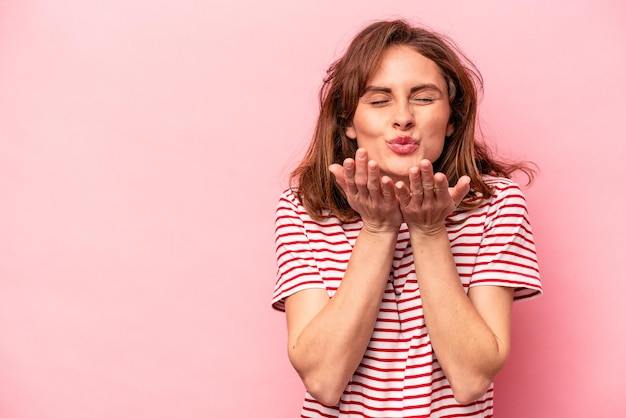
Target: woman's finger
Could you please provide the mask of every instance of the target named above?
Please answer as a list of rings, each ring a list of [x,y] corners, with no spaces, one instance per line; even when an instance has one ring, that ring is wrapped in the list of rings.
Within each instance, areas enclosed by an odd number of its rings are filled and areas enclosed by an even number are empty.
[[[423,196],[423,191],[421,175],[419,167],[412,167],[409,171],[409,180],[410,192],[412,196],[416,199],[420,203]]]
[[[343,166],[339,164],[332,164],[329,166],[329,170],[333,175],[335,179],[335,180],[339,186],[344,192],[345,194],[346,190],[345,171]]]
[[[367,152],[361,148],[357,150],[355,157],[355,169],[354,180],[356,187],[357,191],[365,197],[368,193],[368,176],[369,172],[368,167],[368,161]]]
[[[344,174],[345,187],[344,191],[345,191],[347,195],[353,195],[357,194],[358,190],[355,181],[355,161],[350,158],[345,159],[343,164]]]
[[[427,160],[421,160],[420,165],[421,184],[423,191],[423,195],[425,199],[432,198],[434,197],[434,178],[432,164]]]
[[[434,195],[436,200],[440,202],[444,203],[450,199],[450,196],[448,188],[448,182],[446,176],[442,173],[436,173],[433,178],[434,183],[433,188]]]
[[[460,204],[464,197],[466,196],[470,189],[470,184],[471,180],[470,177],[465,175],[461,177],[455,186],[451,188],[450,195],[454,202],[456,208]]]
[[[375,161],[371,160],[368,163],[368,171],[367,188],[370,196],[375,197],[380,195],[381,182],[378,164]]]
[[[395,193],[400,203],[400,207],[405,207],[409,206],[413,197],[413,193],[402,181],[398,181],[400,182],[395,183]]]
[[[384,202],[391,203],[396,199],[396,194],[394,189],[393,180],[387,176],[383,176],[381,179],[381,188]]]

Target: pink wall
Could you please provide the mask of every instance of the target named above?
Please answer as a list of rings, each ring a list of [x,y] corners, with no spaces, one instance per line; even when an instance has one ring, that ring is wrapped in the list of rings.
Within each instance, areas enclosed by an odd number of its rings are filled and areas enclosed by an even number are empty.
[[[624,131],[626,80],[626,8],[621,1],[389,1],[318,1],[308,7],[292,1],[241,2],[140,0],[25,0],[0,3],[0,416],[13,418],[196,417],[294,417],[299,411],[302,386],[286,360],[284,317],[268,307],[274,279],[272,220],[276,199],[310,134],[316,110],[316,93],[326,67],[365,20],[403,15],[451,34],[480,66],[487,84],[482,111],[488,133],[504,152],[533,160],[542,168],[539,179],[527,192],[545,283],[545,297],[515,306],[513,354],[498,380],[496,410],[500,417],[614,417],[626,409],[625,304],[626,277],[620,264],[626,245],[622,175],[626,153]]]

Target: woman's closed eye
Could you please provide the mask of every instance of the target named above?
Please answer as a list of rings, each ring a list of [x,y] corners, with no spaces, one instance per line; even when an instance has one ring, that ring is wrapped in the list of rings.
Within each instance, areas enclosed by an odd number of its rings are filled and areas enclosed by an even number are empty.
[[[391,101],[388,99],[380,99],[376,100],[371,100],[369,103],[374,106],[382,106],[389,103]]]
[[[414,102],[418,104],[429,104],[435,102],[437,99],[434,97],[420,96],[410,99]]]

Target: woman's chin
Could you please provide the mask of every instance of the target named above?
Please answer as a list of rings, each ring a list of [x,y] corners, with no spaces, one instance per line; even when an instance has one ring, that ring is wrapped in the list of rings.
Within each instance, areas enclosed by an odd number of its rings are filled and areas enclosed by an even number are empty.
[[[386,176],[392,179],[394,183],[401,181],[408,185],[409,183],[409,171],[411,167],[407,167],[406,169],[399,169],[391,171],[380,173],[384,176]]]

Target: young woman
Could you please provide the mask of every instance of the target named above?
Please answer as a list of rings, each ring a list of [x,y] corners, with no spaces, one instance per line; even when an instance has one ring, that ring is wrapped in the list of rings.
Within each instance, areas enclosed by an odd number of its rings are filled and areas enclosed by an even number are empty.
[[[292,187],[281,195],[276,214],[276,242],[278,276],[272,303],[277,310],[286,310],[289,358],[307,389],[301,416],[305,417],[487,417],[493,415],[493,379],[506,361],[510,346],[512,300],[538,296],[542,291],[524,196],[508,175],[524,166],[497,162],[475,138],[477,91],[482,85],[478,71],[445,37],[400,21],[373,23],[357,35],[343,56],[330,67],[320,94],[321,109],[314,136],[304,159],[292,174]]]

